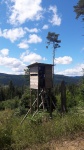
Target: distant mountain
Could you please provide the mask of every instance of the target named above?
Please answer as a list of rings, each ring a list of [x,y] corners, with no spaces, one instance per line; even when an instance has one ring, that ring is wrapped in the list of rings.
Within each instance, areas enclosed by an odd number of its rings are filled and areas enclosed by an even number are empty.
[[[27,85],[28,84],[27,80],[28,81],[25,76],[26,75],[14,75],[8,74],[0,73],[0,85],[8,85],[11,80],[15,86],[20,86]]]
[[[11,80],[15,86],[18,86],[29,85],[28,79],[30,78],[26,76],[25,78],[25,75],[14,75],[8,74],[0,73],[0,85],[8,85]],[[54,83],[57,84],[61,83],[62,80],[66,81],[65,82],[70,84],[71,83],[78,83],[80,81],[81,77],[82,76],[72,77],[61,75],[54,75]]]
[[[83,77],[79,76],[71,77],[71,76],[57,75],[58,74],[54,75],[54,83],[57,83],[55,84],[61,83],[62,79],[63,80],[67,83],[66,84],[78,83],[81,79]]]

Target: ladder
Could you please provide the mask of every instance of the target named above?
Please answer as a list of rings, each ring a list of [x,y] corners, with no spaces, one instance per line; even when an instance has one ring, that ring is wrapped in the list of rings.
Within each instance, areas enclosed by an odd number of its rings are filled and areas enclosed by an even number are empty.
[[[42,105],[43,107],[43,111],[45,108],[44,104],[45,106],[45,102],[46,103],[48,111],[50,108],[49,103],[49,99],[46,93],[46,97],[43,97],[44,91],[43,92],[43,88],[39,94],[40,97],[41,95],[41,103],[39,105],[39,109]],[[22,124],[26,118],[29,113],[30,113],[31,109],[31,107],[27,112],[23,119],[22,120],[20,124]],[[38,109],[33,113],[32,118],[38,113]],[[32,105],[32,108],[34,106],[37,101],[37,98],[36,98]],[[55,103],[52,101],[53,106],[56,108]]]
[[[26,118],[29,113],[30,113],[31,109],[31,107],[27,112],[23,119],[22,120],[20,124],[22,124]],[[39,106],[39,109],[42,105],[44,110],[44,102],[42,98],[42,101]],[[36,98],[32,105],[32,108],[34,106],[37,101],[37,98]],[[33,118],[38,111],[38,108],[34,113],[32,117]],[[39,94],[39,96],[41,96],[43,92],[43,88]]]

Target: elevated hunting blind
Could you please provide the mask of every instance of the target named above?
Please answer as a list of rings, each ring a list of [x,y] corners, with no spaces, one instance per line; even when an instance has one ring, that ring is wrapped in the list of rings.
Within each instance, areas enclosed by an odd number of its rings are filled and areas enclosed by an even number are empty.
[[[50,114],[50,116],[52,116],[52,112],[51,107],[52,103],[50,97],[50,93],[51,89],[53,86],[53,72],[52,74],[53,67],[52,69],[53,65],[52,64],[36,63],[38,62],[34,63],[28,66],[30,77],[30,108],[27,113],[24,117],[22,121],[20,122],[22,123],[30,111],[32,114],[32,110],[33,112],[35,108],[35,112],[34,112],[32,117],[35,116],[35,115],[42,106],[43,110],[45,109],[45,105],[47,105],[47,110],[49,110]],[[37,96],[35,100],[32,100],[32,91],[35,90],[37,91]],[[49,95],[47,95],[47,91],[49,90]]]
[[[52,71],[52,67],[53,65],[51,64],[37,63],[38,62],[34,63],[28,66],[30,75],[30,95],[31,95],[33,94],[31,94],[33,89],[37,91],[37,97],[33,104],[32,103],[32,96],[31,97],[30,104],[31,114],[32,112],[32,107],[36,104],[37,106],[36,107],[37,109],[35,113],[39,110],[40,107],[43,107],[43,109],[45,108],[45,104],[46,102],[44,94],[45,96],[45,92],[47,95],[47,90],[50,90],[51,89],[53,85],[53,80],[52,82],[53,78]],[[47,99],[47,103],[48,105],[48,101]]]
[[[53,78],[52,73],[52,66],[54,65],[50,64],[38,63],[37,62],[28,66],[30,74],[30,89],[40,89],[44,88],[42,89],[46,88],[44,89],[52,88],[52,82],[53,84],[52,80],[52,76]]]
[[[41,107],[44,111],[44,109],[48,109],[46,110],[49,111],[50,115],[51,118],[52,116],[52,105],[53,105],[55,109],[55,103],[51,100],[50,96],[51,98],[51,88],[53,88],[53,66],[52,64],[36,63],[38,62],[34,63],[28,66],[30,77],[30,108],[27,113],[24,117],[22,121],[21,120],[21,125],[27,116],[30,111],[32,114],[33,110],[34,112],[32,117],[34,117]],[[32,100],[32,92],[34,89],[37,93],[37,96],[35,100]]]

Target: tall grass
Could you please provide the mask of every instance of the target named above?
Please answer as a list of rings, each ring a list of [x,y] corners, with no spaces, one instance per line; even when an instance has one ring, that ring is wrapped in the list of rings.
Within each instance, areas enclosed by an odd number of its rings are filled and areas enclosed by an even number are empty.
[[[31,147],[35,144],[41,143],[42,144],[47,142],[53,139],[58,139],[61,137],[68,136],[76,133],[77,132],[82,131],[83,133],[84,129],[84,118],[83,116],[78,114],[79,113],[74,113],[70,112],[62,116],[56,112],[53,113],[53,117],[54,118],[50,119],[47,113],[42,113],[38,114],[35,118],[31,119],[31,116],[28,116],[21,126],[20,121],[21,123],[22,117],[20,117],[14,116],[14,112],[10,110],[6,110],[1,112],[0,113],[0,150],[22,150],[26,148],[27,147]]]

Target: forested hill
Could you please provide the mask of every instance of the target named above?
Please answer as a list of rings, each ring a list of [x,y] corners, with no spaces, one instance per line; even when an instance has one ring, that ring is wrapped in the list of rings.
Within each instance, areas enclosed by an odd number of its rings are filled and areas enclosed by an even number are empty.
[[[11,80],[15,86],[20,86],[27,85],[28,84],[27,77],[26,79],[25,75],[14,75],[8,74],[0,73],[0,85],[8,85]]]
[[[59,83],[63,80],[67,83],[65,84],[69,83],[70,84],[74,83],[78,83],[81,79],[83,77],[79,76],[72,77],[70,76],[58,75],[54,75],[54,81],[55,83]]]
[[[25,75],[12,75],[8,74],[0,73],[0,85],[8,85],[11,80],[15,86],[18,86],[29,85],[28,79],[30,78],[26,76],[25,78]],[[54,82],[55,84],[58,83],[56,84],[61,83],[62,79],[63,80],[67,83],[78,83],[80,81],[81,77],[80,76],[78,77],[72,77],[60,75],[54,75]]]

